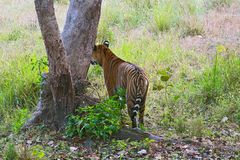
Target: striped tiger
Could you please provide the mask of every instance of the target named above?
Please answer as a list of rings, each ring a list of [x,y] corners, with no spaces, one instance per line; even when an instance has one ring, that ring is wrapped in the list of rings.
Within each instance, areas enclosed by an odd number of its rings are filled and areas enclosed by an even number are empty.
[[[146,97],[148,89],[149,83],[147,76],[141,68],[131,63],[125,61],[116,56],[109,48],[109,42],[104,40],[103,44],[95,45],[93,50],[91,64],[99,64],[103,68],[104,74],[105,83],[109,96],[113,96],[118,88],[124,88],[126,91],[126,101],[129,115],[131,119],[132,123],[132,128],[138,128],[140,123],[142,126],[144,123],[144,114]],[[139,119],[137,118],[139,113]]]

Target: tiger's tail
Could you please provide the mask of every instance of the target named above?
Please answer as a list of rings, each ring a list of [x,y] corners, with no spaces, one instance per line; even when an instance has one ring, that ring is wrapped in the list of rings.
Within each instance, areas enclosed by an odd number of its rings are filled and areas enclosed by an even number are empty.
[[[140,105],[142,101],[142,100],[141,96],[137,96],[136,101],[135,99],[135,103],[133,109],[133,118],[136,124],[135,123],[135,127],[138,127],[139,125],[138,113],[140,109]]]

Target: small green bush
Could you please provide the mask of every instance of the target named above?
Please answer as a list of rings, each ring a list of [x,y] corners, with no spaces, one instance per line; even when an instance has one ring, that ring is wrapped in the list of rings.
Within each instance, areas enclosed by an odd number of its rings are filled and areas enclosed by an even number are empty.
[[[77,109],[77,115],[73,115],[68,117],[68,120],[66,128],[66,135],[70,137],[76,136],[83,137],[88,137],[100,139],[106,139],[114,133],[118,131],[120,129],[121,119],[121,110],[125,104],[124,96],[114,96],[110,98],[101,103],[100,103],[95,106],[90,106],[82,108]],[[122,93],[125,92],[121,90],[117,93],[124,95],[126,95]]]
[[[36,146],[32,146],[30,149],[32,159],[40,159],[42,160],[46,159],[45,156],[44,150],[43,146],[39,145],[34,145]]]

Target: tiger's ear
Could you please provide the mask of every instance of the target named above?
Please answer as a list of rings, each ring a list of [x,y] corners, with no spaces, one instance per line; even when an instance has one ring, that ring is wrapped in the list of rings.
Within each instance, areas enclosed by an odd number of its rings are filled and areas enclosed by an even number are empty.
[[[97,46],[95,44],[93,50],[94,51],[98,50],[97,49]]]
[[[105,40],[103,43],[104,46],[109,47],[109,41]]]

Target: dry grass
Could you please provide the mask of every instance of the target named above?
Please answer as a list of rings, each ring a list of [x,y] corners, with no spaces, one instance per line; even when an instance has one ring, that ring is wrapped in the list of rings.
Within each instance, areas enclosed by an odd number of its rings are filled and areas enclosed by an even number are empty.
[[[204,16],[203,23],[203,29],[206,33],[202,36],[187,37],[180,40],[182,47],[188,50],[193,49],[199,53],[214,53],[215,51],[215,46],[218,44],[222,44],[228,48],[232,50],[237,50],[235,51],[239,52],[240,47],[240,42],[239,38],[240,34],[240,17],[239,13],[240,7],[239,2],[235,2],[228,7],[226,6],[222,7],[211,10]]]

